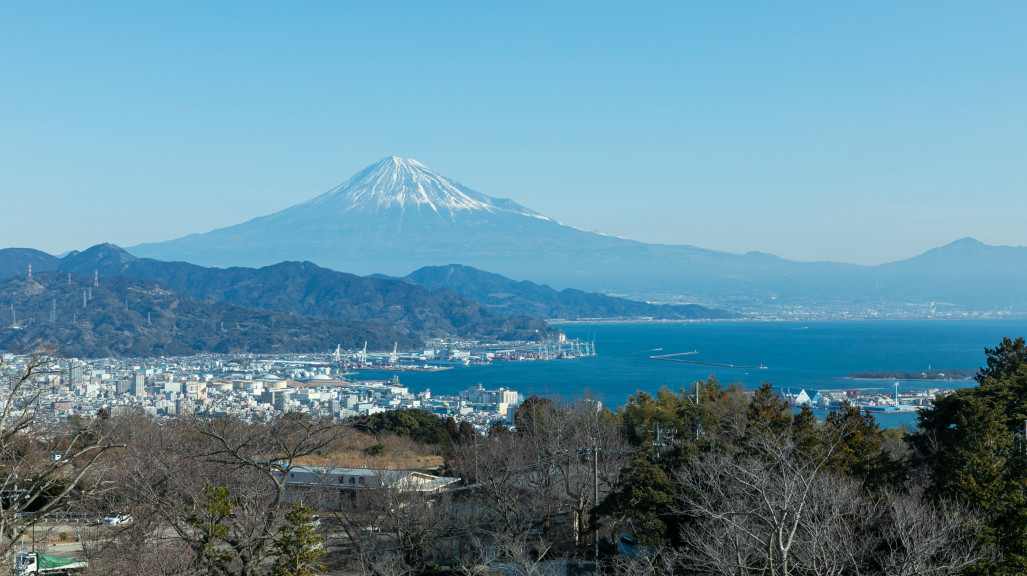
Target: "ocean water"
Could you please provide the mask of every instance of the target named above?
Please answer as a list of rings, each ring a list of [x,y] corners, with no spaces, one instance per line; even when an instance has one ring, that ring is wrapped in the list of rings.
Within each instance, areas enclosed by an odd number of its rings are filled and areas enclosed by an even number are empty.
[[[845,375],[862,371],[948,369],[975,369],[985,363],[984,348],[997,346],[1003,337],[1027,336],[1027,320],[955,320],[933,321],[882,320],[874,321],[776,322],[742,321],[725,322],[560,324],[570,338],[594,339],[598,356],[555,361],[497,362],[487,366],[470,366],[432,373],[400,373],[401,382],[416,392],[429,387],[434,394],[453,394],[479,383],[488,388],[507,387],[522,393],[577,398],[587,391],[611,407],[620,406],[639,389],[653,394],[663,386],[676,390],[713,374],[723,383],[739,382],[749,390],[766,381],[782,389],[869,389],[892,390],[892,382],[844,380]],[[739,366],[763,366],[767,369],[728,368],[652,360],[649,356],[693,351],[697,354],[679,357],[687,360]],[[970,382],[903,382],[899,390],[930,387],[953,388],[974,385]],[[915,414],[880,415],[881,425],[894,426],[915,423]],[[360,374],[359,378],[390,378],[392,373],[372,372]]]

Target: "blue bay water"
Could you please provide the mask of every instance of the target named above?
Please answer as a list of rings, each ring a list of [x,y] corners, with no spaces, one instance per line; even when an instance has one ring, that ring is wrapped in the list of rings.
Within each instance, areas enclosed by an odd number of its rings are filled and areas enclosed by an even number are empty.
[[[984,348],[997,346],[1003,337],[1027,335],[1027,320],[960,320],[928,321],[884,320],[880,321],[764,322],[759,321],[619,324],[615,323],[559,325],[570,338],[594,339],[598,356],[568,360],[513,362],[497,362],[487,366],[471,366],[433,373],[400,373],[401,382],[415,391],[430,388],[434,394],[453,394],[479,383],[488,388],[507,387],[528,395],[534,394],[575,398],[587,391],[611,407],[623,405],[629,396],[640,390],[653,394],[663,386],[676,390],[713,374],[723,383],[740,382],[748,390],[767,380],[782,389],[891,389],[892,382],[844,380],[846,374],[862,371],[949,369],[976,369],[985,362]],[[705,366],[649,359],[651,355],[694,351],[699,352],[682,359],[739,366],[766,366],[766,370]],[[969,386],[970,382],[903,382],[904,389]],[[885,427],[915,422],[915,414],[882,415],[879,420]],[[390,373],[367,372],[360,378],[390,378]]]

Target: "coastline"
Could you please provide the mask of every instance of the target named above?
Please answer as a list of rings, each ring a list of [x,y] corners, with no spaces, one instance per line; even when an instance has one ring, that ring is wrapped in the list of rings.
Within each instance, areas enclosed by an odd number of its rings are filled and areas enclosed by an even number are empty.
[[[807,323],[844,322],[848,323],[875,322],[903,322],[912,321],[944,323],[949,322],[978,322],[1024,321],[1027,316],[942,317],[936,317],[874,316],[863,317],[841,316],[831,316],[812,318],[761,317],[746,316],[737,318],[675,319],[664,319],[648,317],[614,318],[542,319],[549,324],[576,325],[585,324],[632,324],[719,323],[753,322],[764,323]]]
[[[908,379],[898,378],[876,377],[858,377],[845,376],[837,378],[841,380],[877,382],[895,382],[895,381],[908,383],[919,382],[923,382],[927,383],[934,382],[946,382],[950,383],[954,382],[969,383],[974,383],[975,381],[971,379],[956,378],[932,379]]]

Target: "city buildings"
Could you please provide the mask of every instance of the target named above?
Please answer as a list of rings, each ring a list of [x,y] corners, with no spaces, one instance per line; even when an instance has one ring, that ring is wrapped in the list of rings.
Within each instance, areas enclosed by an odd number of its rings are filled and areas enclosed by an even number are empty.
[[[288,412],[299,412],[342,419],[394,409],[423,409],[438,415],[468,422],[483,433],[496,421],[510,423],[522,397],[515,391],[506,389],[488,390],[480,385],[457,395],[433,395],[430,390],[412,391],[401,383],[399,372],[380,380],[350,380],[352,367],[349,362],[330,356],[199,355],[191,357],[165,358],[147,360],[110,358],[88,361],[56,359],[52,370],[39,378],[46,392],[40,399],[44,417],[55,419],[94,415],[103,407],[113,418],[127,411],[140,411],[158,417],[192,414],[213,417],[226,416],[249,422],[269,420]],[[23,358],[7,355],[6,368],[16,373]]]

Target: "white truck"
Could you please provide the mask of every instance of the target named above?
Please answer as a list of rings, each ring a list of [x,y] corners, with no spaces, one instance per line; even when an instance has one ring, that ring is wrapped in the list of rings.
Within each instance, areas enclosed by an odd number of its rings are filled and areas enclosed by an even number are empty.
[[[27,576],[35,574],[49,574],[53,575],[74,573],[88,566],[88,562],[82,559],[70,558],[65,558],[34,552],[18,554],[16,561],[14,576]]]

